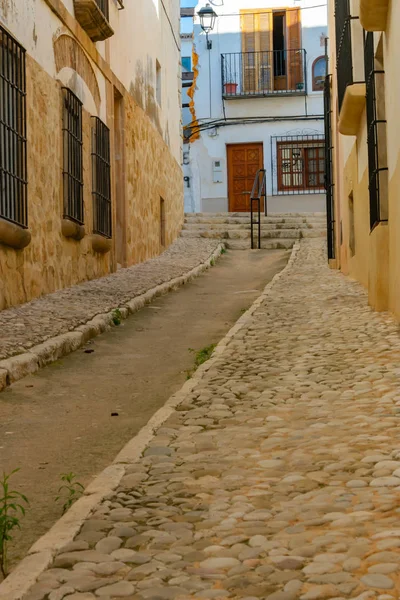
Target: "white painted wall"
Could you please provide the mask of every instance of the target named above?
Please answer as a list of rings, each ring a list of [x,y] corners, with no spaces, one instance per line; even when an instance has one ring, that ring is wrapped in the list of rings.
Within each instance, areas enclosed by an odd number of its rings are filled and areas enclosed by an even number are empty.
[[[199,58],[199,74],[196,82],[195,101],[196,116],[199,122],[205,124],[214,120],[249,117],[276,118],[275,122],[253,124],[221,126],[201,133],[200,139],[191,143],[189,172],[195,211],[221,211],[228,210],[227,193],[226,144],[262,141],[264,149],[264,166],[267,170],[270,212],[304,212],[325,210],[325,194],[312,194],[271,197],[272,189],[272,178],[275,174],[271,172],[271,137],[276,136],[323,133],[324,128],[323,119],[311,119],[323,115],[323,92],[312,92],[312,64],[316,58],[325,54],[324,39],[327,33],[327,18],[326,7],[313,8],[317,3],[313,0],[231,0],[217,7],[215,1],[213,8],[218,15],[215,28],[209,37],[213,45],[211,52],[206,47],[206,37],[199,24],[198,17],[195,17],[194,36],[194,46]],[[233,100],[222,101],[221,53],[241,52],[240,9],[279,8],[302,8],[302,46],[306,51],[307,81],[308,95],[293,97],[287,96]],[[223,160],[223,183],[213,183],[212,163],[214,159]],[[206,4],[206,0],[201,0],[195,8],[196,13]],[[280,121],[283,116],[289,120]]]

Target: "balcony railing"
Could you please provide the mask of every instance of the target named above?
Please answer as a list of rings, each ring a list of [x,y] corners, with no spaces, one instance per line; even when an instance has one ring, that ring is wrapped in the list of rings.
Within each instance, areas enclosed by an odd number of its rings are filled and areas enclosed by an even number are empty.
[[[221,55],[222,79],[222,85],[223,97],[227,99],[250,97],[262,97],[282,95],[305,95],[307,91],[306,68],[306,51],[301,49],[271,51],[227,53]]]
[[[99,8],[107,20],[108,22],[109,20],[109,0],[95,0]]]

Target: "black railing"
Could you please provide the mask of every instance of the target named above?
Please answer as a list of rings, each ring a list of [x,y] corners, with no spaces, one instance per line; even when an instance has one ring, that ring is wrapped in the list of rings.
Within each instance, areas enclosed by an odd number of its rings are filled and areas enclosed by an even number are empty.
[[[95,0],[99,8],[107,20],[108,22],[109,18],[109,0]]]
[[[373,32],[365,32],[364,49],[365,78],[366,84],[366,103],[367,137],[369,177],[370,219],[370,224],[371,230],[378,222],[387,221],[387,214],[383,214],[381,198],[381,175],[388,170],[386,165],[381,166],[382,158],[379,152],[379,140],[384,141],[386,136],[386,120],[381,118],[383,115],[378,115],[377,106],[377,93],[376,76],[385,74],[383,70],[377,70],[375,67],[375,62],[374,41]]]
[[[335,24],[336,44],[338,97],[339,111],[341,108],[347,86],[353,83],[352,45],[351,36],[351,25],[350,0],[335,0]]]
[[[82,135],[82,102],[67,88],[63,88],[63,101],[64,105],[63,124],[63,150],[64,154],[63,161],[64,165],[63,169],[64,187],[64,217],[68,218],[82,225],[84,221],[83,190],[83,163],[82,148],[83,144]]]
[[[26,228],[28,221],[27,206],[27,151],[26,128],[26,73],[25,50],[0,25],[0,217]]]
[[[332,160],[333,155],[332,136],[332,118],[331,95],[331,75],[327,75],[324,84],[324,107],[325,139],[325,178],[326,200],[327,228],[328,259],[335,259],[335,220],[334,197],[333,165]]]
[[[261,97],[288,94],[304,95],[307,91],[306,64],[306,53],[304,49],[286,50],[251,52],[242,52],[221,54],[222,81],[223,97],[227,99],[246,97]]]
[[[261,206],[262,200],[264,200],[265,210],[265,215],[267,215],[266,177],[266,169],[259,169],[256,174],[250,198],[251,236],[251,249],[255,248],[254,230],[257,225],[257,249],[261,249]],[[254,221],[253,215],[257,214],[257,221]]]
[[[94,232],[109,238],[112,236],[111,186],[110,167],[110,132],[107,126],[97,117],[92,117],[92,186],[93,204]]]

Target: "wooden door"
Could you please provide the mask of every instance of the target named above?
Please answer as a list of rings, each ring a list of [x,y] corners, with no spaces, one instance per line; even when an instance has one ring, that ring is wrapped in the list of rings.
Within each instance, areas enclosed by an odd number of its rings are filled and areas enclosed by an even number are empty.
[[[228,184],[229,212],[250,212],[250,195],[258,169],[263,168],[263,143],[249,143],[247,144],[233,144],[227,146]],[[260,210],[264,210],[263,202]],[[247,195],[242,192],[249,192]]]

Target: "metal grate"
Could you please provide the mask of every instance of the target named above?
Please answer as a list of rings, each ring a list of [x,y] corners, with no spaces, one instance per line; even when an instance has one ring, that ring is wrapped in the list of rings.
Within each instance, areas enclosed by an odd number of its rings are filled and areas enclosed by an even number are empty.
[[[306,64],[306,53],[304,49],[227,53],[221,55],[222,82],[223,94],[224,99],[230,99],[246,97],[260,97],[290,94],[297,95],[304,95],[307,91]]]
[[[331,75],[327,75],[324,84],[324,96],[325,150],[325,182],[326,196],[327,218],[327,233],[328,259],[335,259],[335,221],[334,198],[333,166],[332,161],[333,154],[332,137],[332,118],[331,95]]]
[[[99,8],[105,17],[108,22],[109,20],[109,0],[95,0]]]
[[[338,103],[340,112],[347,86],[353,83],[352,45],[351,40],[351,21],[350,4],[349,0],[335,0],[335,25],[336,41],[337,69]]]
[[[271,171],[273,175],[272,182],[272,195],[289,194],[318,194],[324,192],[325,150],[325,140],[323,134],[316,133],[312,134],[278,136],[271,136]]]
[[[24,48],[0,26],[0,217],[26,228],[28,223],[27,196],[27,150],[26,127],[26,65]]]
[[[94,220],[94,232],[110,239],[112,235],[111,185],[110,168],[110,132],[107,126],[97,117],[92,117],[92,185]]]
[[[384,74],[384,71],[375,69],[374,43],[373,32],[365,32],[364,49],[365,76],[366,86],[366,106],[367,128],[368,163],[369,171],[369,187],[370,209],[370,223],[371,229],[379,222],[388,220],[386,215],[382,215],[381,204],[381,193],[380,178],[383,171],[387,171],[387,166],[382,167],[380,164],[379,145],[379,127],[385,127],[386,120],[378,118],[377,112],[376,81],[376,74]]]
[[[63,140],[64,162],[63,174],[64,184],[64,217],[68,218],[82,225],[84,221],[83,190],[83,177],[82,148],[83,144],[82,137],[82,102],[67,88],[63,88]]]

